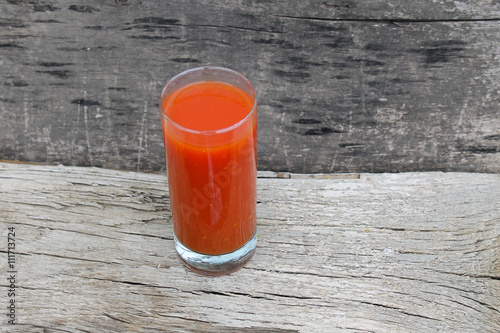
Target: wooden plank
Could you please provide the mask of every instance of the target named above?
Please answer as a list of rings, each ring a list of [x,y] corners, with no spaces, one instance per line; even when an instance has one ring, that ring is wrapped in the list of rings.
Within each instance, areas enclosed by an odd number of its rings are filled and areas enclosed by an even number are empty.
[[[133,170],[162,170],[165,164],[157,101],[162,87],[169,78],[180,71],[200,65],[218,65],[232,68],[244,74],[254,83],[259,95],[259,169],[294,173],[338,173],[421,171],[453,171],[500,172],[500,121],[498,116],[500,93],[500,4],[496,1],[426,1],[422,2],[370,1],[288,1],[281,4],[265,1],[238,3],[227,1],[193,3],[189,1],[87,1],[85,5],[70,4],[60,0],[37,2],[0,0],[0,159]]]
[[[29,165],[0,163],[0,225],[2,237],[0,269],[3,287],[9,287],[4,277],[7,271],[6,240],[8,227],[15,227],[16,312],[17,330],[33,332],[162,332],[166,331],[201,332],[498,332],[500,328],[500,174],[438,173],[361,174],[358,179],[300,179],[262,178],[258,179],[258,213],[259,239],[256,254],[246,267],[233,275],[215,278],[199,276],[184,269],[174,252],[171,219],[166,177],[162,174],[117,171],[95,168]],[[8,300],[4,292],[0,298],[5,313]]]

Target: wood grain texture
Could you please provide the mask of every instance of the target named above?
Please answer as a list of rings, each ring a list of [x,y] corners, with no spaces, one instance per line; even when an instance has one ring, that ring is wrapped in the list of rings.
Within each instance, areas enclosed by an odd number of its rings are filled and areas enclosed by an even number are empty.
[[[246,267],[233,275],[216,278],[199,276],[184,269],[174,252],[170,210],[166,179],[162,174],[116,171],[94,168],[42,166],[0,163],[0,229],[4,241],[8,227],[16,227],[16,261],[18,276],[16,300],[18,324],[15,332],[367,332],[499,332],[500,323],[500,174],[442,173],[359,174],[318,179],[305,179],[289,173],[289,178],[273,178],[270,172],[262,173],[258,181],[258,215],[259,237],[256,254]],[[6,241],[0,247],[1,286],[6,286]]]
[[[429,1],[409,2],[380,0],[357,2],[345,0],[319,1],[220,1],[216,3],[204,1],[86,1],[85,5],[60,0],[44,1],[0,0],[0,159],[133,170],[163,170],[165,163],[157,103],[161,89],[168,79],[182,70],[203,65],[218,65],[232,68],[247,76],[255,86],[259,97],[259,169],[301,173],[435,171],[500,172],[500,19],[500,1]]]

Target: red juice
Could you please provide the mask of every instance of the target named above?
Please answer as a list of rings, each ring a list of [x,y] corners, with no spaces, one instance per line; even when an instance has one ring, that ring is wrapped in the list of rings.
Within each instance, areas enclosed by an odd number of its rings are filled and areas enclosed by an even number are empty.
[[[176,237],[183,245],[193,251],[204,254],[217,255],[233,252],[243,246],[253,235],[256,229],[256,148],[257,122],[253,99],[241,89],[226,83],[215,81],[200,81],[179,88],[162,101],[161,106],[166,117],[162,119],[172,212]]]

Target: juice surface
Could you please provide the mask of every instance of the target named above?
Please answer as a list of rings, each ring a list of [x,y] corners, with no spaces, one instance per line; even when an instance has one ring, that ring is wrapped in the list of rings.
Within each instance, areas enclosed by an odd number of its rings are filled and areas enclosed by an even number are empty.
[[[163,122],[168,178],[175,235],[182,244],[195,252],[214,255],[229,253],[243,246],[252,236],[256,228],[256,112],[247,117],[253,106],[253,100],[244,92],[238,88],[221,82],[206,81],[188,85],[172,93],[163,103],[162,107],[167,117],[177,124],[189,129],[199,131],[214,131],[227,128],[245,119],[238,127],[224,133],[223,139],[201,135],[194,140],[174,126],[165,116]]]
[[[233,125],[244,119],[251,109],[253,105],[253,100],[244,92],[240,89],[226,83],[210,81],[206,81],[189,85],[174,92],[166,101],[164,109],[167,116],[176,123],[188,129],[199,131],[220,130]]]

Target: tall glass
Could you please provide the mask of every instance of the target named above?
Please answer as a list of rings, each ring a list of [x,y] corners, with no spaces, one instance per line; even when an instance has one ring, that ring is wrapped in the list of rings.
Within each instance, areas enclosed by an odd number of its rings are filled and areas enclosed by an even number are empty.
[[[229,69],[218,67],[200,67],[185,71],[172,78],[164,87],[160,100],[170,200],[173,218],[175,247],[183,263],[193,271],[206,275],[220,275],[232,273],[242,267],[253,255],[257,243],[256,226],[256,179],[257,99],[253,86],[243,75]]]

